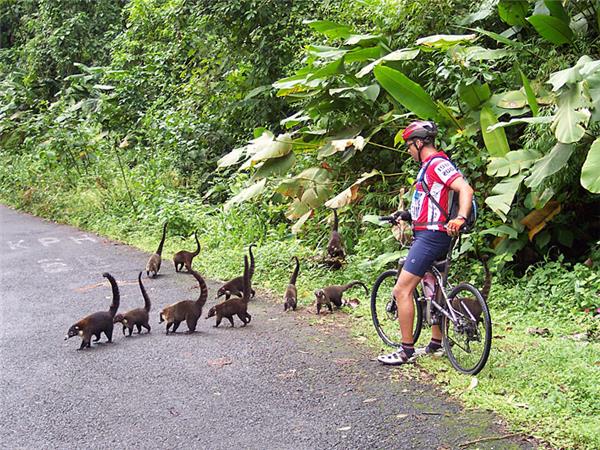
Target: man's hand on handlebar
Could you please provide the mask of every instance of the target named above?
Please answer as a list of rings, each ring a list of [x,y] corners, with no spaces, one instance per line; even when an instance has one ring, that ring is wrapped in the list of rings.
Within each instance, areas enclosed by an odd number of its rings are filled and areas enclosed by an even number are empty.
[[[457,236],[460,232],[461,227],[464,225],[465,221],[464,217],[460,216],[456,218],[449,221],[446,225],[447,234],[451,236]]]
[[[380,220],[389,222],[393,224],[398,224],[398,221],[403,221],[410,222],[411,220],[411,216],[409,212],[407,211],[396,211],[390,216],[386,216],[380,217]]]

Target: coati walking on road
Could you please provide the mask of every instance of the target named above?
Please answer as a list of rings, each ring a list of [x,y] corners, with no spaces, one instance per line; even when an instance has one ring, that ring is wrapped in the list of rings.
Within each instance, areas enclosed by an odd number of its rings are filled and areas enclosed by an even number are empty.
[[[227,301],[232,295],[238,296],[242,296],[244,287],[244,277],[240,276],[233,279],[225,283],[222,287],[218,289],[217,294],[217,299],[224,295]],[[255,267],[255,263],[254,256],[252,252],[252,248],[256,245],[252,243],[249,247],[250,262],[249,275],[251,281],[254,273]],[[251,289],[251,298],[254,298],[255,294],[255,290]]]
[[[235,314],[243,323],[243,327],[251,321],[251,316],[247,311],[248,302],[250,299],[250,293],[252,293],[250,271],[248,265],[248,260],[247,256],[244,256],[244,260],[245,264],[243,280],[244,280],[243,295],[242,297],[231,298],[221,303],[216,305],[210,309],[206,319],[208,319],[216,315],[216,322],[215,327],[219,326],[223,318],[227,318],[230,322],[232,327],[235,327],[233,317]]]
[[[292,258],[295,259],[296,265],[287,288],[284,295],[284,311],[291,309],[295,311],[297,306],[297,290],[295,285],[299,271],[299,259],[295,256]]]
[[[368,296],[369,292],[368,289],[364,283],[355,280],[345,285],[334,285],[320,289],[315,290],[317,314],[320,314],[320,310],[323,305],[327,306],[330,312],[333,312],[332,303],[339,309],[342,305],[342,296],[345,291],[350,289],[358,284],[363,287]]]
[[[131,336],[135,325],[139,335],[143,326],[149,333],[151,330],[149,323],[149,312],[151,308],[151,302],[141,280],[143,272],[139,272],[138,279],[139,286],[144,300],[144,307],[131,310],[125,313],[116,315],[113,320],[114,323],[122,323],[122,331],[124,336],[127,328],[129,331],[129,336]]]
[[[482,310],[480,303],[475,299],[470,297],[468,298],[461,298],[455,297],[451,302],[452,307],[469,318],[471,313],[478,322],[481,316]],[[485,281],[482,290],[480,291],[483,298],[486,302],[491,288],[492,278],[487,261],[489,256],[485,255],[480,258],[484,267],[485,275]],[[464,309],[467,308],[470,314]]]
[[[328,255],[332,258],[336,258],[343,259],[345,256],[342,244],[341,236],[338,231],[338,218],[336,209],[333,209],[334,217],[334,223],[332,229],[330,239],[327,248]]]
[[[100,341],[101,333],[106,335],[108,342],[112,342],[113,323],[113,319],[119,307],[120,299],[120,295],[118,286],[113,276],[108,273],[103,273],[103,277],[107,278],[111,284],[113,299],[108,311],[100,311],[87,316],[80,320],[70,327],[65,340],[78,335],[81,336],[82,340],[79,350],[91,347],[91,337],[95,336],[94,342]]]
[[[166,221],[163,227],[163,232],[161,240],[157,250],[155,254],[151,255],[147,263],[146,267],[146,271],[148,278],[151,272],[153,273],[152,278],[156,277],[160,269],[161,263],[161,257],[163,246],[165,241],[167,225]]]
[[[173,256],[173,260],[176,272],[179,272],[183,267],[185,265],[187,271],[190,272],[192,268],[192,264],[193,258],[199,254],[200,250],[200,244],[197,237],[197,232],[195,232],[194,235],[197,244],[197,248],[195,252],[192,252],[183,250],[178,252]]]
[[[204,280],[200,274],[192,269],[191,274],[197,279],[201,291],[199,297],[196,301],[190,300],[181,301],[163,308],[159,315],[159,323],[166,322],[166,332],[168,335],[171,327],[173,325],[172,333],[175,333],[181,322],[185,320],[188,327],[188,333],[195,332],[197,322],[202,313],[202,310],[207,300],[208,294],[208,289]]]

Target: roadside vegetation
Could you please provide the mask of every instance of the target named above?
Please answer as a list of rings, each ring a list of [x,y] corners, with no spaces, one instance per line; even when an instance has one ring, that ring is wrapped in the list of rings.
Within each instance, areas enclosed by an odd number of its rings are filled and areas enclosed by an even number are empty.
[[[369,221],[369,216],[393,212],[407,197],[417,167],[403,153],[398,131],[414,117],[433,119],[441,125],[441,143],[475,187],[481,212],[476,231],[464,237],[455,277],[481,285],[484,273],[476,254],[489,253],[495,278],[490,297],[494,336],[491,359],[476,380],[456,374],[445,359],[420,360],[417,368],[402,369],[403,375],[431,379],[468,405],[496,410],[514,430],[529,433],[558,448],[600,448],[600,124],[600,9],[596,1],[482,1],[442,0],[434,2],[400,0],[263,2],[251,0],[212,1],[84,1],[0,0],[0,201],[12,206],[155,251],[164,221],[170,222],[164,254],[195,246],[191,234],[198,229],[202,250],[194,265],[204,274],[223,279],[239,275],[243,250],[252,242],[258,243],[255,284],[281,294],[291,275],[293,254],[303,261],[298,283],[302,306],[311,308],[314,288],[358,278],[369,284],[402,253],[390,230]],[[349,256],[343,270],[329,271],[317,262],[327,243],[331,208],[339,208],[342,233]],[[361,295],[361,306],[350,311],[355,337],[379,352],[381,345],[370,323],[368,301]]]

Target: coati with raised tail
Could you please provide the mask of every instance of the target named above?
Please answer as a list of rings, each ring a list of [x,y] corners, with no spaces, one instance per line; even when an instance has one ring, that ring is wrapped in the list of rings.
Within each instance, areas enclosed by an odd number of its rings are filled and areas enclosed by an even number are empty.
[[[478,322],[482,312],[481,304],[475,299],[470,297],[468,298],[461,298],[455,297],[451,302],[452,307],[470,319],[469,311]],[[482,290],[480,291],[483,299],[487,301],[492,283],[492,276],[488,264],[489,255],[484,255],[479,258],[484,266],[485,276],[484,284]],[[464,309],[467,308],[469,312]]]
[[[119,307],[120,299],[119,289],[116,281],[112,275],[106,272],[101,275],[109,280],[112,289],[113,299],[108,311],[104,311],[96,312],[83,318],[70,327],[66,336],[65,340],[78,335],[81,336],[82,340],[79,350],[91,347],[91,337],[95,336],[94,342],[100,341],[101,333],[106,334],[107,342],[112,342],[113,323],[113,319]]]
[[[159,323],[166,322],[166,332],[168,335],[171,327],[173,325],[172,333],[175,333],[181,322],[185,320],[188,327],[188,333],[195,332],[198,319],[201,318],[202,310],[207,300],[208,294],[208,288],[202,276],[197,272],[192,269],[190,273],[195,277],[199,284],[200,290],[199,298],[195,301],[191,300],[184,300],[168,306],[162,309],[159,315]]]
[[[365,284],[357,280],[355,280],[345,285],[334,285],[320,289],[315,290],[317,314],[320,314],[320,310],[323,305],[327,306],[330,312],[333,312],[332,303],[339,309],[342,305],[342,296],[345,291],[350,289],[358,284],[364,288],[367,295],[370,294]]]
[[[192,268],[192,264],[193,258],[199,254],[200,250],[200,244],[197,237],[197,232],[195,232],[194,235],[197,244],[197,248],[195,252],[192,252],[183,250],[178,252],[173,256],[173,260],[176,272],[179,272],[183,267],[185,265],[187,271],[190,272]]]
[[[149,312],[151,308],[151,302],[141,280],[143,272],[139,272],[138,281],[141,292],[144,299],[144,307],[134,309],[122,314],[118,314],[113,318],[113,323],[122,323],[122,331],[124,336],[127,328],[129,331],[129,336],[131,336],[135,325],[139,335],[143,326],[149,333],[151,330],[149,323]]]
[[[332,258],[336,258],[343,259],[345,255],[342,244],[341,236],[338,231],[338,219],[337,210],[333,208],[334,219],[334,223],[332,229],[330,239],[327,248],[328,255]]]
[[[226,300],[227,300],[233,295],[241,297],[243,295],[244,283],[244,276],[239,276],[225,283],[222,287],[218,289],[217,294],[217,299],[224,295]],[[254,256],[252,252],[252,247],[256,246],[255,244],[251,244],[249,247],[250,262],[249,275],[251,281],[254,273],[255,267],[255,263]],[[255,294],[255,290],[251,289],[251,298],[254,298]]]
[[[235,327],[233,317],[235,314],[243,323],[243,327],[251,321],[251,315],[247,312],[247,308],[250,297],[251,291],[252,293],[250,271],[248,265],[248,260],[247,256],[244,256],[244,263],[245,263],[243,279],[244,280],[243,295],[242,297],[231,298],[211,308],[208,313],[206,320],[216,315],[216,324],[213,326],[218,328],[223,318],[227,318],[230,322],[232,327]]]
[[[161,263],[161,256],[166,236],[167,222],[164,223],[162,237],[156,253],[150,256],[146,266],[146,271],[148,278],[151,272],[153,273],[152,278],[156,277],[160,269]]]
[[[296,263],[295,268],[292,275],[289,283],[284,295],[284,311],[291,309],[295,311],[297,306],[297,290],[295,286],[300,267],[298,258],[295,255],[293,258]]]

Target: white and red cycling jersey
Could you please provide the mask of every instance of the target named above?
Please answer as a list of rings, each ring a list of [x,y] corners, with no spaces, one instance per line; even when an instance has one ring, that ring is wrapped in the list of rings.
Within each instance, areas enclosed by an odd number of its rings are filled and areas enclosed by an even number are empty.
[[[455,167],[448,157],[442,150],[422,161],[415,185],[410,211],[414,230],[433,230],[446,231],[444,226],[447,221],[441,210],[430,200],[431,195],[447,213],[449,211],[453,196],[457,194],[449,188],[451,183],[462,175]],[[423,187],[423,179],[427,185],[429,192],[428,196]]]

